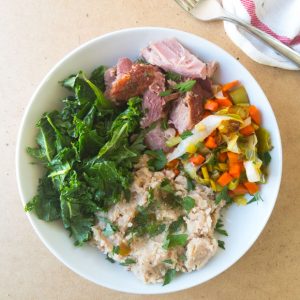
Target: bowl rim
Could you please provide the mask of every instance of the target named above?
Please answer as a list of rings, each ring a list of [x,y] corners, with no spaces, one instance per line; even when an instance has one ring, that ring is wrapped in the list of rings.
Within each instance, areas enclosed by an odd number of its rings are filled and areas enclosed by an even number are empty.
[[[278,156],[279,172],[275,175],[279,176],[279,184],[274,189],[273,195],[274,201],[269,212],[265,215],[265,219],[261,227],[252,238],[248,245],[248,247],[238,255],[235,258],[230,265],[216,273],[209,276],[204,280],[200,282],[194,282],[186,284],[184,287],[176,288],[176,286],[170,291],[163,291],[163,290],[151,292],[147,291],[131,291],[122,289],[112,284],[101,284],[75,268],[64,260],[60,255],[43,236],[39,231],[30,214],[26,213],[27,217],[35,232],[46,247],[57,259],[75,273],[87,280],[104,287],[117,291],[132,294],[149,295],[173,293],[191,288],[204,283],[227,270],[249,251],[264,229],[274,209],[278,196],[281,184],[282,176],[282,144],[280,130],[272,107],[262,88],[258,83],[253,75],[238,61],[239,66],[254,79],[264,96],[268,106],[275,119],[276,128],[273,129],[278,135],[278,148],[279,158]],[[36,88],[27,105],[22,117],[17,136],[15,160],[17,185],[22,204],[24,207],[26,203],[26,199],[22,189],[19,161],[20,161],[23,148],[21,148],[21,138],[26,119],[34,101],[39,91],[56,70],[60,66],[68,59],[76,53],[89,46],[103,39],[127,32],[138,31],[168,31],[172,34],[180,33],[200,40],[204,40],[214,47],[232,57],[232,55],[222,48],[214,43],[202,37],[192,33],[173,28],[150,26],[144,26],[142,27],[131,27],[106,33],[89,40],[81,45],[70,51],[61,58],[46,74]]]

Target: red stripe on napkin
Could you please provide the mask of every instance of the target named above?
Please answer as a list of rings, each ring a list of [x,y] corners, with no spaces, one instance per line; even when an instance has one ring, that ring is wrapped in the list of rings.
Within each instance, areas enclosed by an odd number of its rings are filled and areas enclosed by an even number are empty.
[[[283,43],[289,46],[295,45],[300,43],[300,35],[298,35],[294,38],[292,39],[285,36],[281,36],[276,33],[269,27],[258,18],[256,14],[256,8],[255,4],[253,0],[240,0],[243,5],[247,11],[249,15],[251,20],[251,24],[256,27],[269,34]]]

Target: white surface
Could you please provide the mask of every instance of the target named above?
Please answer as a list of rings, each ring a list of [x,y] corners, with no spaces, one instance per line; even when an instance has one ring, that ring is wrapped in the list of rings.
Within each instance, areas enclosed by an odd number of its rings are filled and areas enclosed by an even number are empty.
[[[166,38],[175,37],[194,53],[205,61],[216,60],[220,62],[220,68],[216,75],[216,79],[223,83],[231,80],[238,79],[245,85],[252,103],[256,105],[262,112],[265,126],[271,133],[274,149],[272,153],[273,159],[270,166],[270,175],[267,184],[262,187],[262,195],[264,202],[243,207],[231,206],[224,217],[225,227],[229,233],[229,237],[225,239],[226,251],[219,250],[215,257],[202,269],[193,273],[180,275],[167,286],[155,285],[145,285],[120,266],[108,262],[100,252],[89,246],[79,248],[74,247],[72,241],[60,223],[48,223],[38,220],[34,214],[28,214],[30,222],[43,242],[53,254],[72,270],[85,278],[103,286],[120,291],[141,294],[153,294],[173,292],[194,286],[210,279],[227,269],[241,257],[251,246],[255,241],[264,227],[274,207],[280,184],[282,168],[282,154],[279,130],[271,107],[265,95],[253,77],[242,65],[226,52],[212,43],[191,34],[171,29],[159,28],[136,28],[111,33],[93,40],[83,45],[69,54],[54,67],[42,82],[33,96],[24,116],[18,138],[16,162],[19,191],[24,205],[36,192],[38,179],[42,171],[35,165],[29,163],[33,160],[24,152],[27,145],[33,146],[36,132],[35,125],[42,113],[59,106],[59,99],[65,96],[65,90],[58,85],[58,81],[79,70],[91,71],[100,64],[104,64],[108,66],[114,65],[119,57],[126,56],[133,59],[137,57],[141,48],[146,46],[150,41]]]
[[[256,4],[256,13],[258,18],[274,32],[279,35],[292,39],[300,34],[300,0],[253,0]],[[253,60],[259,63],[290,70],[299,70],[300,68],[288,60],[255,37],[239,27],[229,22],[224,22],[224,28],[227,34],[234,44],[238,47]],[[249,23],[250,23],[250,17],[240,0],[222,0],[222,3],[225,10]],[[292,46],[292,48],[300,53],[300,44]]]

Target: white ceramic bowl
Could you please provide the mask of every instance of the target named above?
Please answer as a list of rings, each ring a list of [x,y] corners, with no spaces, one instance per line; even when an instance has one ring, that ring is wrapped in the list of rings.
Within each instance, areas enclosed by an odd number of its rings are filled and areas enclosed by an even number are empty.
[[[36,193],[38,179],[42,173],[41,168],[31,164],[32,159],[25,152],[26,146],[35,144],[34,140],[37,132],[35,125],[42,113],[59,107],[61,99],[66,95],[66,91],[58,85],[58,81],[79,70],[91,71],[99,65],[103,64],[109,66],[115,65],[119,57],[137,58],[140,49],[152,41],[166,38],[175,37],[189,49],[204,61],[216,60],[221,65],[215,79],[223,83],[236,79],[240,80],[245,86],[249,94],[251,102],[261,110],[263,117],[263,125],[270,131],[274,148],[272,152],[272,158],[268,183],[262,186],[261,194],[265,201],[247,206],[240,206],[232,205],[225,214],[225,228],[229,233],[229,237],[225,239],[226,251],[219,250],[216,255],[199,271],[180,275],[168,285],[145,285],[122,267],[116,264],[112,264],[106,260],[104,255],[91,246],[75,247],[67,232],[59,222],[47,223],[38,219],[34,214],[28,214],[29,220],[42,241],[55,256],[72,270],[83,277],[97,284],[119,291],[142,294],[153,294],[173,292],[188,288],[202,283],[214,277],[227,269],[241,257],[253,244],[260,234],[269,218],[275,203],[281,181],[282,163],[282,153],[280,136],[278,126],[271,106],[261,88],[251,75],[236,59],[214,44],[197,36],[177,30],[162,28],[133,28],[110,33],[95,39],[79,47],[65,57],[52,69],[41,83],[34,94],[26,110],[21,126],[18,139],[16,160],[18,185],[23,205]]]

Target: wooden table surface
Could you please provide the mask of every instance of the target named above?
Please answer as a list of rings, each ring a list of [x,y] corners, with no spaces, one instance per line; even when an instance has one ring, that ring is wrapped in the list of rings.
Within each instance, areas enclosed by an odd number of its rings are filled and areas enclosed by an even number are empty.
[[[300,286],[299,282],[300,266],[299,254],[300,250],[300,196],[296,190],[300,183],[298,170],[300,162],[300,99],[299,94],[300,72],[282,70],[257,64],[244,55],[225,35],[222,23],[200,23],[186,14],[171,0],[75,0],[39,0],[15,1],[1,0],[0,37],[0,154],[1,190],[0,212],[0,299],[178,299],[300,299]],[[32,94],[39,83],[53,65],[72,49],[97,36],[119,29],[137,26],[161,26],[175,28],[194,33],[207,39],[222,47],[238,59],[254,76],[262,87],[271,103],[280,127],[284,152],[282,185],[277,203],[269,222],[254,246],[232,267],[220,275],[206,283],[191,289],[173,294],[161,296],[144,296],[125,294],[106,289],[89,282],[75,274],[56,259],[42,243],[34,232],[23,210],[17,189],[15,174],[15,154],[16,138],[21,118]]]

